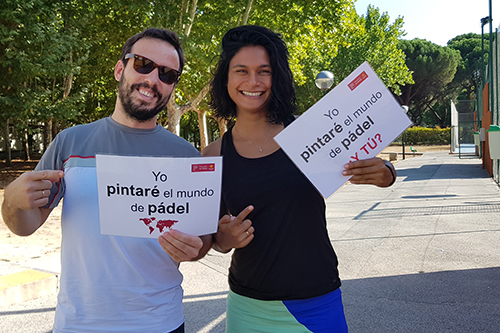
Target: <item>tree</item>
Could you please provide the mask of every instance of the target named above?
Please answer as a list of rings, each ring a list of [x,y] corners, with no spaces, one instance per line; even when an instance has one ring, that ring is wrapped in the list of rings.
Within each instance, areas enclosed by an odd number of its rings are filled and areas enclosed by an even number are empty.
[[[188,111],[193,110],[199,114],[200,124],[202,129],[208,106],[203,99],[208,91],[208,84],[211,78],[211,69],[216,64],[214,60],[219,53],[219,44],[225,32],[230,28],[246,24],[260,24],[282,33],[290,46],[292,68],[297,81],[303,81],[304,77],[313,78],[307,69],[309,64],[317,58],[315,53],[309,53],[303,49],[306,39],[309,46],[314,44],[313,37],[323,45],[327,45],[332,39],[328,40],[315,30],[314,26],[318,24],[322,25],[322,32],[329,31],[335,31],[344,12],[352,2],[348,0],[283,1],[273,2],[259,0],[222,1],[189,1],[185,0],[180,8],[183,13],[193,13],[192,6],[197,5],[196,13],[186,18],[188,23],[184,23],[184,15],[177,22],[173,23],[182,39],[188,61],[185,73],[178,87],[177,99],[168,104],[168,128],[176,134],[180,117]],[[173,7],[168,4],[160,3],[156,8],[163,6],[161,11],[155,10],[155,17],[164,17],[166,12],[171,12]],[[220,132],[223,133],[226,124],[219,123]],[[204,146],[203,133],[201,133],[202,147]],[[187,30],[184,28],[187,24],[191,27]],[[221,26],[220,22],[226,22]]]
[[[71,106],[78,97],[68,99],[71,84],[67,81],[78,71],[78,63],[73,60],[70,50],[77,44],[76,37],[67,33],[56,2],[48,0],[30,0],[24,1],[6,0],[3,4],[3,9],[0,13],[0,50],[3,61],[0,65],[0,78],[3,84],[0,88],[0,118],[4,125],[4,140],[7,153],[7,163],[10,163],[8,151],[10,147],[9,123],[14,123],[19,132],[24,132],[23,136],[17,138],[26,143],[31,126],[40,123],[46,123],[55,117],[66,117],[71,116]],[[27,155],[30,149],[25,149]]]
[[[405,54],[398,46],[398,41],[404,35],[403,26],[403,19],[399,16],[391,25],[390,18],[386,12],[381,14],[378,8],[369,5],[365,15],[360,16],[352,14],[351,23],[346,25],[342,34],[344,37],[337,56],[331,60],[331,65],[335,72],[340,74],[340,78],[344,78],[363,62],[367,60],[387,87],[397,94],[400,94],[400,85],[412,84],[413,82],[410,72],[405,63]]]
[[[208,142],[207,134],[204,130],[208,108],[207,104],[204,100],[209,88],[209,82],[211,78],[211,68],[216,64],[213,60],[219,52],[218,48],[220,40],[227,29],[233,25],[245,24],[252,7],[253,0],[239,1],[231,1],[227,0],[211,1],[184,0],[180,3],[176,1],[158,1],[154,2],[151,21],[153,25],[176,31],[181,38],[187,61],[181,80],[176,90],[176,98],[170,100],[167,106],[167,117],[161,116],[160,120],[171,132],[180,134],[180,120],[183,115],[190,111],[198,113],[201,145],[202,150]],[[224,128],[224,124],[221,124],[220,128]]]
[[[424,121],[429,124],[436,124],[443,128],[450,125],[449,106],[450,100],[466,100],[470,101],[476,99],[478,90],[480,89],[481,73],[481,56],[482,52],[481,35],[472,33],[455,37],[448,42],[448,47],[460,52],[460,60],[457,67],[457,71],[452,81],[445,86],[437,95],[437,101],[424,115]],[[489,43],[484,43],[485,52],[488,52],[489,47]],[[487,40],[488,36],[483,37]],[[487,58],[487,53],[484,57]]]
[[[403,21],[399,17],[392,25],[387,14],[380,15],[379,10],[369,6],[365,17],[358,16],[351,1],[314,0],[316,1],[280,1],[272,4],[267,1],[256,1],[250,16],[251,23],[264,25],[282,33],[289,47],[290,55],[290,63],[295,80],[299,112],[304,112],[322,97],[322,93],[315,85],[314,79],[317,73],[326,69],[334,73],[336,83],[340,82],[364,61],[369,61],[386,85],[397,91],[399,84],[405,84],[411,82],[411,76],[404,62],[404,55],[397,47],[398,38],[403,34],[402,27]]]
[[[406,64],[412,72],[414,83],[402,86],[401,89],[402,94],[396,97],[401,104],[409,106],[409,110],[408,114],[415,125],[422,125],[423,117],[424,112],[432,107],[442,95],[444,89],[454,78],[460,59],[460,53],[448,47],[443,47],[425,40],[419,39],[410,40],[400,40],[399,46],[406,55]]]
[[[402,18],[391,24],[386,14],[381,15],[374,8],[368,9],[366,17],[360,18],[355,12],[352,0],[289,0],[279,1],[253,0],[165,0],[136,1],[113,0],[6,0],[5,10],[0,15],[0,41],[13,62],[0,64],[0,74],[5,82],[11,82],[0,94],[2,110],[10,110],[9,115],[0,112],[0,120],[22,114],[20,123],[44,124],[54,132],[71,125],[90,122],[111,114],[114,108],[117,85],[113,75],[113,70],[126,38],[150,26],[172,29],[180,36],[187,62],[175,95],[168,104],[166,110],[159,115],[159,123],[172,131],[200,141],[201,149],[210,139],[209,135],[225,132],[226,123],[220,121],[215,129],[205,96],[220,49],[220,42],[227,29],[248,23],[263,25],[282,33],[290,51],[290,62],[296,83],[300,112],[307,110],[322,94],[314,85],[314,76],[323,69],[333,69],[338,82],[363,61],[368,60],[387,85],[395,89],[401,84],[409,82],[408,71],[403,62],[403,54],[395,48],[395,42],[401,34]],[[188,116],[189,121],[180,123],[180,119],[190,111],[197,112],[198,136],[188,132],[196,118]],[[178,129],[183,126],[188,126],[184,132]],[[15,76],[8,71],[17,71]]]
[[[469,33],[469,34],[460,35],[450,40],[447,46],[460,52],[461,60],[457,68],[457,72],[454,78],[453,82],[462,89],[461,93],[463,94],[465,99],[470,100],[476,99],[477,92],[480,86],[481,74],[482,51],[481,36],[480,34]],[[489,52],[489,43],[485,42],[484,45],[484,60],[487,64]],[[487,42],[489,35],[485,34],[484,38]]]

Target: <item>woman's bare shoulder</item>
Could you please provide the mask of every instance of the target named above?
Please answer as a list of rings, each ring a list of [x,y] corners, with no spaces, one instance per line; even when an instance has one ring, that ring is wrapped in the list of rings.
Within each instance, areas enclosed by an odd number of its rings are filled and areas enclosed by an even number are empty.
[[[219,138],[208,145],[201,153],[202,156],[220,156],[221,146],[221,138]]]

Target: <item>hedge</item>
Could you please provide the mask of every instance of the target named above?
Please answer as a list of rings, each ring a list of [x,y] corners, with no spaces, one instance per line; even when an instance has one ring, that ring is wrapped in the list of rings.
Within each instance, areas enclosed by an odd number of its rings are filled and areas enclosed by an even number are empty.
[[[450,128],[443,128],[445,129],[437,128],[415,127],[411,127],[406,130],[404,134],[405,138],[405,143],[412,145],[445,145],[450,144],[451,140],[451,132]],[[395,141],[401,142],[403,136],[399,136]]]

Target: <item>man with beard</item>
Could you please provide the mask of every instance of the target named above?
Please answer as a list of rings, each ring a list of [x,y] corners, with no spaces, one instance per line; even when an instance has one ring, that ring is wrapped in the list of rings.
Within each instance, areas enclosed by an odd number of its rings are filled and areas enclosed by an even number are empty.
[[[166,105],[174,90],[184,65],[183,51],[176,34],[168,30],[148,29],[132,37],[126,42],[114,72],[119,88],[114,112],[111,116],[92,123],[69,128],[57,135],[33,172],[23,174],[6,188],[2,211],[4,221],[13,233],[23,236],[30,235],[43,225],[52,210],[64,196],[62,221],[61,276],[54,328],[55,333],[74,332],[184,332],[184,320],[182,304],[181,274],[178,269],[179,262],[198,259],[205,255],[211,245],[211,236],[192,236],[173,230],[159,237],[158,241],[153,239],[115,236],[100,234],[95,155],[100,154],[184,157],[199,156],[199,152],[190,144],[157,124],[157,115]]]

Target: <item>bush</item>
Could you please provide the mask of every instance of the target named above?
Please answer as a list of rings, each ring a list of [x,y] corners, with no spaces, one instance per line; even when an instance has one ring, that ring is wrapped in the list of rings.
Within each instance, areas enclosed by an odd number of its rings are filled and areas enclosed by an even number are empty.
[[[450,128],[443,128],[445,129],[437,128],[413,127],[406,129],[405,136],[405,143],[412,145],[445,145],[450,144],[451,140],[451,132]],[[396,141],[401,141],[402,137],[401,135]]]

